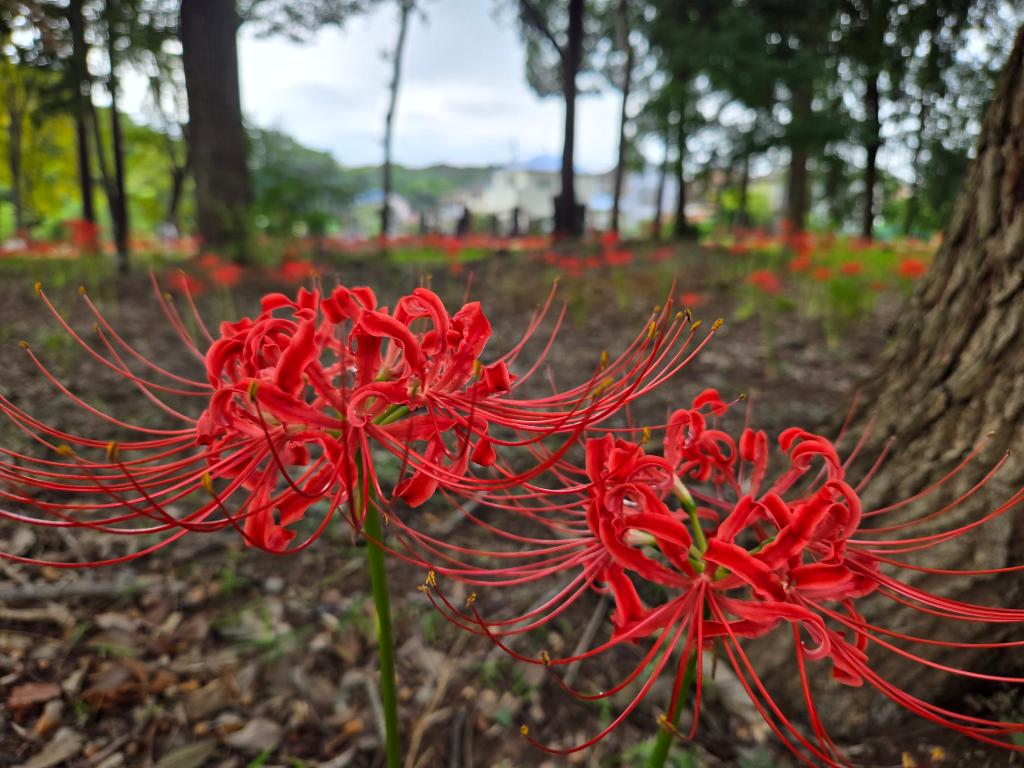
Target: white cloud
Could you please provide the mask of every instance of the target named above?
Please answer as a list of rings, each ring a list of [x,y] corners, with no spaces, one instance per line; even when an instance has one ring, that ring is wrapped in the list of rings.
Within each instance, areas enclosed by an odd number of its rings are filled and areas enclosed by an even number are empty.
[[[524,54],[512,16],[494,13],[494,3],[477,0],[436,0],[424,3],[427,18],[415,16],[409,29],[395,130],[394,153],[398,162],[419,165],[441,162],[461,164],[499,163],[561,152],[563,109],[560,99],[541,99],[531,92],[524,78]],[[393,4],[384,4],[367,16],[354,19],[343,29],[324,29],[309,43],[295,44],[282,39],[258,39],[243,33],[239,44],[243,107],[248,119],[257,125],[280,128],[309,145],[332,152],[344,164],[379,163],[390,66],[382,55],[396,44],[397,13]],[[577,163],[582,168],[603,170],[613,165],[617,136],[617,98],[613,92],[579,99],[577,117]]]

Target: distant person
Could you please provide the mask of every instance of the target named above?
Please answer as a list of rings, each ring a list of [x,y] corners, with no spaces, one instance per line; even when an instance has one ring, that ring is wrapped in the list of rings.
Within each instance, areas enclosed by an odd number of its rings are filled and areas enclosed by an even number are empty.
[[[463,212],[458,221],[456,227],[456,236],[460,238],[465,237],[471,231],[472,217],[469,207],[464,205]]]

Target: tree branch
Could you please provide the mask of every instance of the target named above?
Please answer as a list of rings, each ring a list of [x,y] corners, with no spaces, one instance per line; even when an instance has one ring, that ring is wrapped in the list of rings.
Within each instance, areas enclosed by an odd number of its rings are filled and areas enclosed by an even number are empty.
[[[553,33],[544,15],[532,0],[519,0],[520,14],[522,21],[532,27],[549,41],[556,51],[560,58],[564,59],[566,54],[562,47]]]

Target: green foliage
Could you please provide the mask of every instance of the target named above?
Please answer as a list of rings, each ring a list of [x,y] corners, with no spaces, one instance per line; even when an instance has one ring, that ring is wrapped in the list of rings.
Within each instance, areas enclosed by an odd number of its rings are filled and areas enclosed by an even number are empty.
[[[306,148],[286,135],[276,131],[255,130],[250,133],[251,143],[250,160],[254,198],[253,210],[258,226],[274,235],[292,234],[296,224],[301,224],[311,234],[325,234],[330,220],[336,220],[354,197],[355,187],[330,154]]]

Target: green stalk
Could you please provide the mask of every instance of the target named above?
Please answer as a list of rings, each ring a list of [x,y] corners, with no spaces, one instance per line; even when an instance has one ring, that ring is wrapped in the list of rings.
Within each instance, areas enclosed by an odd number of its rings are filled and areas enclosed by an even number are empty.
[[[364,503],[364,530],[367,536],[367,556],[371,580],[371,589],[377,620],[377,639],[380,661],[380,695],[385,721],[386,768],[400,768],[401,764],[394,644],[384,553],[378,542],[384,540],[380,515],[369,494]]]
[[[668,724],[661,727],[656,738],[655,744],[647,764],[647,768],[664,768],[671,747],[676,738],[676,730],[683,707],[683,703],[689,698],[689,693],[696,676],[696,665],[698,649],[688,658],[674,712],[667,716]]]

